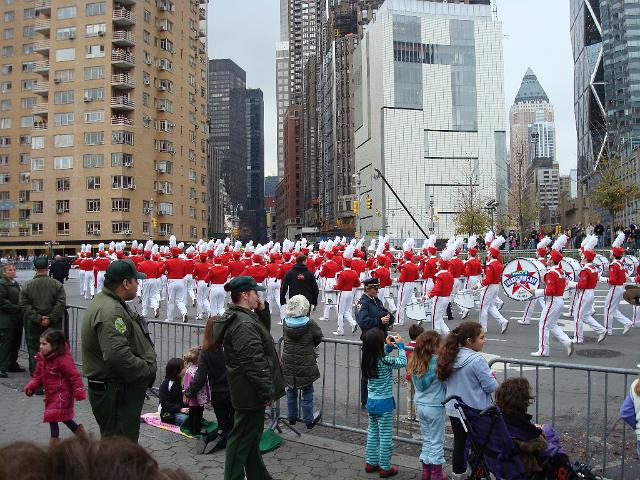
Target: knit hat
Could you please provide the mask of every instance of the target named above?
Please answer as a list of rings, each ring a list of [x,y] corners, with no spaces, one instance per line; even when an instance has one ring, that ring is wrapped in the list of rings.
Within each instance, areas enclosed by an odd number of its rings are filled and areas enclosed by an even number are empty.
[[[306,297],[302,295],[295,295],[289,299],[287,304],[285,316],[291,318],[308,316],[309,312],[310,304]]]

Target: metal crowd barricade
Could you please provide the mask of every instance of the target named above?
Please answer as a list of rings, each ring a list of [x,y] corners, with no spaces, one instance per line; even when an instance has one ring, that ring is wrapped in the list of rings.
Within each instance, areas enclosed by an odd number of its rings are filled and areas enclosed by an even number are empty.
[[[558,419],[558,430],[567,430],[570,422],[585,430],[584,448],[585,452],[583,457],[574,459],[593,465],[602,470],[602,475],[623,479],[629,466],[626,454],[627,439],[631,438],[635,445],[635,431],[628,435],[627,425],[619,419],[619,408],[628,393],[631,384],[638,375],[637,370],[608,367],[508,358],[495,358],[488,363],[492,368],[501,365],[503,379],[515,376],[527,378],[532,386],[535,398],[534,417],[537,424],[549,423],[555,427]],[[562,381],[567,374],[574,379],[578,371],[585,382],[585,388],[572,388]],[[616,437],[611,434],[617,429],[622,429],[621,444],[615,444]],[[584,409],[575,408],[583,401]],[[581,439],[575,438],[576,445],[581,445]]]

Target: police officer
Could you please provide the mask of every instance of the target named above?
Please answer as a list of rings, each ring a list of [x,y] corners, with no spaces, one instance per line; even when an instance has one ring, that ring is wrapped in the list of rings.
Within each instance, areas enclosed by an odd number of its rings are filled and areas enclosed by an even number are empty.
[[[15,281],[16,271],[16,266],[12,263],[5,263],[2,268],[4,273],[0,278],[0,378],[7,378],[7,372],[24,372],[25,370],[17,364],[18,352],[21,344],[23,324],[22,313],[19,305],[20,285]]]
[[[43,332],[50,328],[62,330],[66,303],[66,296],[63,284],[48,276],[48,260],[46,256],[38,256],[34,260],[35,277],[23,287],[20,293],[20,306],[22,310],[26,336],[26,341],[29,358],[29,370],[33,376],[35,369],[35,356],[39,349],[39,339]],[[35,393],[39,394],[40,389]]]
[[[156,375],[156,354],[149,335],[145,319],[130,309],[126,302],[136,298],[139,279],[144,279],[145,275],[138,272],[131,260],[117,260],[109,265],[106,271],[102,291],[94,297],[85,314],[81,332],[82,345],[83,373],[88,379],[89,400],[102,436],[121,435],[138,442],[140,417],[144,401],[146,389],[152,385]]]
[[[388,331],[392,326],[395,320],[394,315],[387,310],[377,295],[380,287],[379,279],[374,277],[363,281],[364,293],[361,297],[356,307],[356,321],[362,332],[361,339],[365,332],[373,328],[378,328],[382,329],[386,338]],[[362,409],[365,409],[368,395],[367,390],[367,379],[361,375],[361,403]]]

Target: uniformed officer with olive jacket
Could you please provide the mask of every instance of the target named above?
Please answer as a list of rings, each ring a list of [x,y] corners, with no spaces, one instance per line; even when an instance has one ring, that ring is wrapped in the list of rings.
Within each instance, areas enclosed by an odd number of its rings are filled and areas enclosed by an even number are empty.
[[[35,277],[22,288],[20,295],[20,307],[23,313],[23,318],[26,336],[26,341],[29,359],[29,369],[32,375],[35,370],[35,356],[39,349],[39,338],[49,328],[62,330],[66,303],[66,295],[63,284],[48,276],[48,260],[46,256],[39,256],[34,259]]]
[[[23,323],[22,316],[22,312],[19,305],[20,287],[17,281],[15,281],[16,271],[16,266],[12,263],[7,263],[2,266],[3,273],[0,279],[0,378],[7,378],[7,372],[22,372],[25,370],[19,366],[17,362],[17,358],[22,338]]]
[[[145,319],[130,309],[126,302],[136,298],[139,279],[145,279],[145,275],[136,271],[134,264],[129,260],[119,260],[110,264],[105,273],[103,290],[93,298],[85,314],[81,328],[83,372],[88,379],[89,400],[102,436],[121,435],[138,442],[140,417],[147,388],[152,385],[156,375],[156,354],[149,336]]]

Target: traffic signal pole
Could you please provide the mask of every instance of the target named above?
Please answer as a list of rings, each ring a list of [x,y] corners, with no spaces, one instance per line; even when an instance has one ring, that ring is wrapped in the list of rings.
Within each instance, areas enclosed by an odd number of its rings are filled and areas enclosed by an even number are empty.
[[[374,170],[380,177],[398,201],[409,216],[424,236],[428,238],[429,236],[423,229],[411,213],[397,194],[393,188],[386,179],[379,169],[375,168]]]

